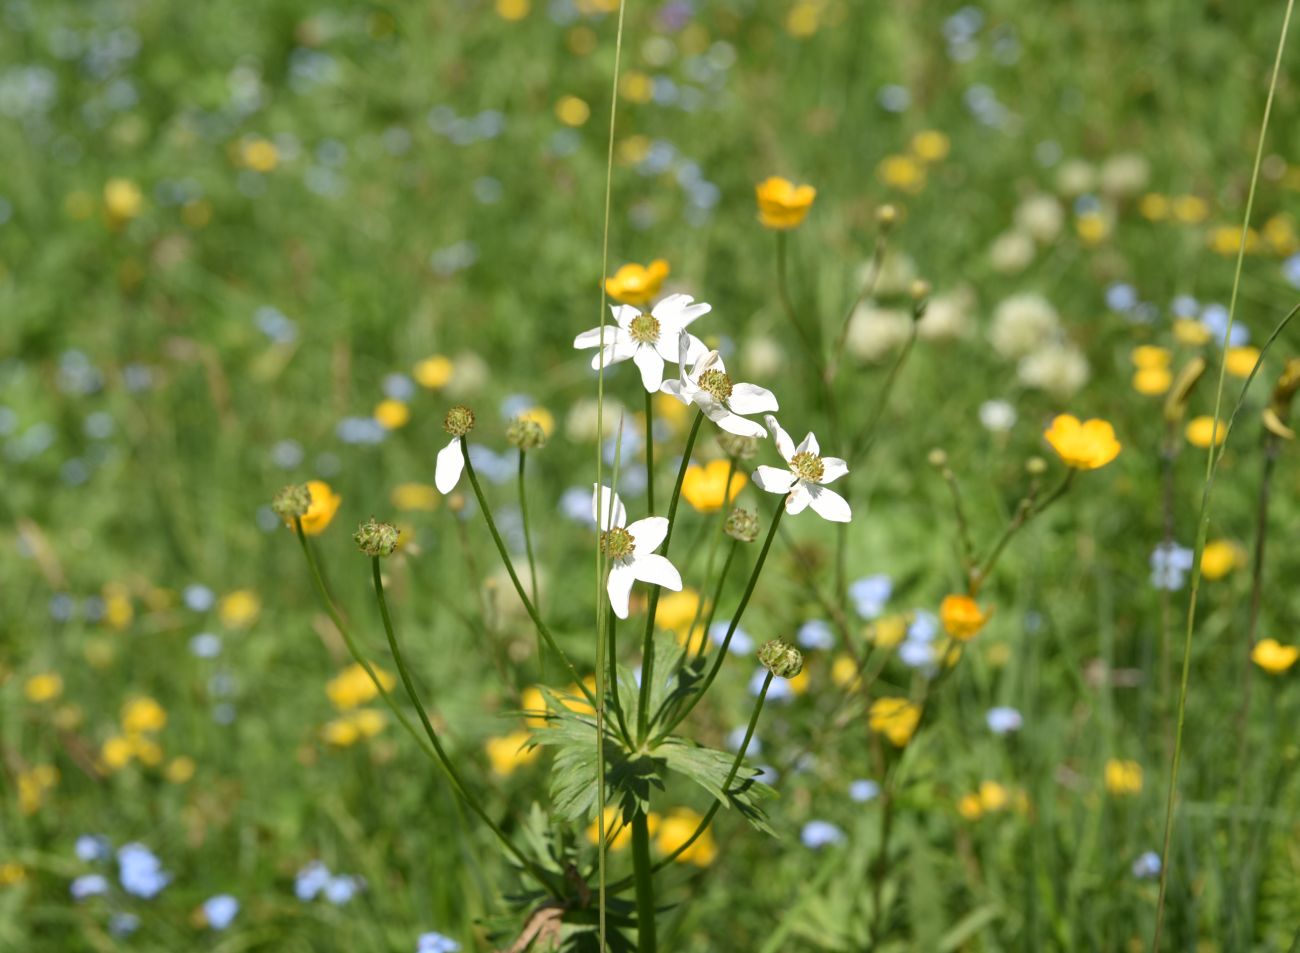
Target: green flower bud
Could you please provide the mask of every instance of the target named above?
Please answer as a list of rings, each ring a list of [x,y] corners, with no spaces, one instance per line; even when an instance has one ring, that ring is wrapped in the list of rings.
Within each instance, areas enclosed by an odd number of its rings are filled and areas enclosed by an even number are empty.
[[[398,529],[390,523],[376,521],[373,517],[359,527],[353,538],[362,552],[373,557],[385,557],[391,555],[396,549],[400,533]]]
[[[271,505],[273,512],[287,522],[292,523],[295,518],[300,519],[308,513],[312,500],[310,490],[306,484],[292,484],[284,487],[276,493]]]
[[[775,676],[788,679],[794,678],[803,670],[803,654],[794,646],[778,639],[767,641],[758,651],[759,662]]]
[[[506,438],[508,443],[524,451],[538,449],[544,446],[547,440],[545,432],[540,424],[528,418],[520,417],[512,421],[506,429]]]
[[[458,438],[463,437],[471,431],[475,424],[475,417],[473,411],[462,405],[458,405],[451,408],[447,413],[444,420],[444,429],[451,435]]]
[[[731,434],[725,432],[718,435],[717,441],[721,447],[729,456],[739,460],[746,460],[753,459],[758,453],[758,440],[754,437]]]
[[[753,542],[756,538],[760,529],[758,517],[753,513],[739,507],[733,509],[728,515],[724,524],[724,533],[734,539],[745,543]]]
[[[1047,463],[1042,457],[1035,456],[1028,459],[1025,464],[1025,468],[1027,473],[1034,476],[1038,476],[1047,472]]]

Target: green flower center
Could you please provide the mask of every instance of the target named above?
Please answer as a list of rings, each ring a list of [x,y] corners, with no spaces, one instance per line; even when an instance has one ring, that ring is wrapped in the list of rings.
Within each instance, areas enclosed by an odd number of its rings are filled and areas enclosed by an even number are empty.
[[[733,384],[730,378],[725,372],[715,369],[708,369],[701,374],[698,381],[698,386],[719,401],[724,402],[731,396],[733,389]]]
[[[630,322],[629,332],[634,341],[640,344],[653,344],[659,340],[661,328],[660,323],[651,313],[641,313]]]
[[[802,451],[794,455],[790,461],[790,469],[802,480],[819,484],[824,474],[824,465],[821,458],[807,451]]]
[[[600,534],[600,545],[603,552],[612,559],[622,559],[631,556],[634,551],[635,545],[634,537],[623,527],[614,527]]]

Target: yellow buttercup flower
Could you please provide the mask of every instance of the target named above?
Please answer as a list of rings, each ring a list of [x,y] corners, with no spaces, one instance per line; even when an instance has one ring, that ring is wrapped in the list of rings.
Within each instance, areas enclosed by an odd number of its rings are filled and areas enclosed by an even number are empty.
[[[61,676],[56,673],[42,673],[29,677],[24,686],[24,694],[28,701],[39,704],[55,700],[63,693],[63,682]]]
[[[484,747],[493,773],[499,777],[506,777],[512,774],[521,766],[537,759],[539,752],[539,748],[527,746],[531,736],[528,731],[516,731],[504,736],[488,739]]]
[[[1149,221],[1162,221],[1168,218],[1170,213],[1170,200],[1165,196],[1158,193],[1148,193],[1139,200],[1139,213]]]
[[[919,706],[904,698],[898,697],[881,697],[872,702],[869,711],[869,727],[871,731],[885,735],[894,746],[903,747],[909,742],[919,725],[921,710]]]
[[[422,511],[431,512],[439,506],[440,496],[434,486],[421,483],[404,483],[395,486],[390,495],[390,502],[396,509],[406,511]]]
[[[1173,356],[1171,351],[1167,348],[1151,345],[1142,345],[1133,349],[1130,356],[1134,366],[1140,369],[1167,368],[1171,365]]]
[[[756,186],[756,192],[760,222],[769,229],[786,230],[797,228],[804,220],[816,197],[816,189],[806,184],[796,186],[793,182],[781,177],[770,177]]]
[[[1265,638],[1256,643],[1251,653],[1251,658],[1254,663],[1269,674],[1275,675],[1284,673],[1292,667],[1300,656],[1300,648],[1283,645],[1271,638]]]
[[[1221,579],[1240,566],[1245,564],[1246,555],[1242,547],[1234,541],[1223,539],[1218,539],[1207,542],[1202,552],[1201,565],[1202,575],[1209,580]]]
[[[131,754],[142,764],[148,767],[156,767],[163,761],[163,752],[161,746],[154,740],[143,735],[128,735],[126,739],[131,749]]]
[[[1132,386],[1138,393],[1149,396],[1158,396],[1167,393],[1173,382],[1173,376],[1171,370],[1166,367],[1146,367],[1138,370],[1134,375],[1132,381]]]
[[[311,536],[319,535],[328,527],[338,510],[341,503],[341,497],[335,493],[328,484],[320,480],[312,480],[306,483],[312,499],[307,513],[300,518],[304,534]]]
[[[193,758],[186,756],[179,756],[170,760],[164,770],[164,776],[168,782],[179,785],[184,784],[192,779],[196,771],[196,764]]]
[[[664,592],[659,601],[656,613],[656,626],[673,633],[679,643],[688,646],[691,651],[699,652],[705,635],[702,625],[697,625],[692,632],[692,623],[703,616],[705,607],[698,592],[689,587],[677,592]]]
[[[496,0],[495,8],[498,16],[507,21],[516,22],[525,18],[530,11],[531,5],[530,0]]]
[[[902,643],[906,635],[909,623],[908,618],[904,615],[893,615],[880,618],[868,629],[868,637],[877,647],[885,649],[893,648]]]
[[[1249,377],[1260,357],[1260,349],[1249,346],[1239,346],[1226,349],[1224,360],[1226,372],[1235,377],[1243,379]]]
[[[911,141],[911,151],[914,156],[924,162],[939,162],[948,156],[951,146],[951,142],[948,136],[939,130],[924,130],[914,135]]]
[[[621,809],[613,806],[606,806],[604,816],[605,833],[610,850],[621,850],[631,843],[631,824],[623,822]],[[592,821],[586,831],[587,841],[594,846],[598,844],[600,839],[600,827],[597,821]],[[660,816],[652,812],[646,817],[648,833],[653,837],[659,828]]]
[[[103,198],[106,212],[110,223],[114,225],[120,225],[138,216],[143,206],[143,195],[139,187],[132,181],[122,178],[113,178],[104,185]]]
[[[251,626],[260,613],[261,603],[256,593],[250,590],[245,589],[233,591],[222,597],[218,604],[218,615],[223,625],[233,629],[243,629]]]
[[[362,737],[368,738],[373,737],[382,731],[386,723],[386,718],[383,711],[373,708],[361,708],[351,713],[349,717]]]
[[[979,794],[971,793],[963,796],[957,801],[957,812],[965,819],[969,821],[977,820],[983,815],[984,809]]]
[[[858,663],[851,655],[841,654],[836,656],[832,664],[831,677],[833,684],[840,688],[846,688],[851,685],[856,687],[860,683]]]
[[[584,100],[572,95],[567,95],[560,98],[555,105],[555,113],[558,119],[565,125],[572,127],[578,127],[584,125],[590,117],[590,108]]]
[[[445,386],[450,382],[454,368],[453,362],[448,358],[442,355],[435,355],[417,362],[413,370],[413,376],[417,383],[428,389],[439,389]]]
[[[546,714],[549,710],[545,697],[541,689],[535,686],[530,686],[521,693],[520,708],[525,713],[524,718],[525,724],[534,728],[546,727],[547,723]]]
[[[367,672],[361,665],[354,663],[346,668],[326,684],[326,695],[338,711],[346,711],[368,703],[378,696],[378,690]],[[374,667],[375,675],[386,691],[391,689],[395,683],[394,677],[382,669]]]
[[[1100,243],[1109,235],[1111,228],[1111,221],[1106,215],[1095,211],[1081,213],[1076,219],[1075,224],[1076,234],[1085,245],[1094,246]]]
[[[22,864],[15,862],[6,862],[0,865],[0,887],[7,887],[16,885],[22,883],[26,878],[26,869]]]
[[[577,685],[571,685],[565,695],[561,697],[561,701],[566,709],[580,715],[595,715],[595,710]],[[596,686],[596,680],[593,674],[583,679],[584,686],[594,695]]]
[[[1188,423],[1185,429],[1186,440],[1194,446],[1203,449],[1209,447],[1212,441],[1217,446],[1222,445],[1227,435],[1226,423],[1220,420],[1217,424],[1212,416],[1203,415],[1195,418]]]
[[[1241,229],[1236,226],[1220,226],[1211,231],[1208,240],[1209,247],[1214,253],[1224,256],[1235,256],[1240,252],[1243,246]],[[1246,253],[1254,253],[1259,247],[1259,234],[1253,229],[1247,229],[1244,245]]]
[[[279,152],[275,144],[265,138],[253,137],[240,144],[239,156],[243,166],[260,173],[269,173],[277,167],[279,162]]]
[[[118,735],[107,739],[101,747],[100,758],[105,768],[111,771],[119,770],[129,764],[134,754],[132,745],[128,738]]]
[[[373,413],[373,418],[386,430],[394,430],[402,427],[409,422],[411,414],[409,406],[400,400],[392,399],[385,399],[378,404]]]
[[[950,594],[942,600],[939,612],[941,621],[947,634],[958,642],[965,642],[975,637],[987,622],[990,614],[983,611],[974,599],[966,595]]]
[[[1183,318],[1175,321],[1173,325],[1174,338],[1180,343],[1191,346],[1199,346],[1208,342],[1211,336],[1209,329],[1204,324],[1191,319]]]
[[[1207,217],[1209,210],[1208,202],[1198,196],[1192,195],[1181,195],[1174,198],[1172,202],[1172,209],[1174,217],[1183,224],[1196,224],[1202,221]]]
[[[703,820],[702,816],[690,809],[680,808],[669,813],[660,820],[655,836],[658,849],[666,855],[671,854],[688,841]],[[711,865],[717,857],[718,850],[710,827],[676,858],[675,862],[703,867]]]
[[[160,731],[167,724],[167,714],[164,708],[153,698],[143,696],[129,700],[123,707],[121,714],[121,722],[123,730],[128,736]]]
[[[541,429],[543,433],[548,440],[554,435],[556,424],[554,415],[547,408],[536,406],[525,411],[519,415],[519,419],[526,420],[536,423]]]
[[[360,739],[360,732],[356,725],[349,718],[339,718],[326,723],[321,730],[321,737],[328,744],[338,747],[346,747],[350,746]]]
[[[984,811],[989,812],[999,811],[1007,807],[1010,802],[1010,794],[1004,786],[997,782],[989,780],[985,780],[980,783],[978,790],[978,797]]]
[[[919,192],[924,186],[926,174],[924,166],[910,156],[902,155],[891,155],[883,159],[877,167],[877,175],[885,185],[911,193]]]
[[[728,493],[728,474],[732,469],[729,460],[719,459],[710,462],[704,466],[693,465],[688,468],[683,480],[682,495],[690,505],[700,512],[716,512],[726,503],[733,502],[749,480],[744,474],[738,471],[731,473],[730,488]]]
[[[655,259],[647,265],[632,263],[621,266],[614,275],[605,279],[605,289],[610,296],[629,305],[640,306],[648,303],[658,295],[665,280],[670,272],[670,267],[664,259]]]
[[[1134,795],[1141,792],[1143,785],[1143,771],[1141,766],[1138,762],[1131,760],[1110,759],[1106,763],[1104,773],[1104,781],[1107,791],[1112,794],[1121,796]]]
[[[1068,466],[1084,470],[1092,470],[1105,466],[1116,458],[1121,448],[1110,423],[1099,419],[1092,419],[1082,422],[1072,415],[1062,414],[1054,418],[1051,425],[1044,435],[1051,446]]]
[[[46,795],[59,781],[59,772],[54,766],[47,764],[39,764],[26,771],[20,772],[17,777],[17,785],[19,807],[26,816],[36,812],[44,802]]]

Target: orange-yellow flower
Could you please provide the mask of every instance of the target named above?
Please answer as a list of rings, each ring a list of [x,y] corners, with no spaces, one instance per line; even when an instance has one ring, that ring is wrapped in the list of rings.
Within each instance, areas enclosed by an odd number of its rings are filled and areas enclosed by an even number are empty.
[[[1173,383],[1172,373],[1168,367],[1147,367],[1136,370],[1131,384],[1138,393],[1149,396],[1157,396],[1165,394]]]
[[[613,276],[606,278],[605,287],[608,294],[612,297],[627,304],[637,306],[649,303],[658,295],[665,279],[670,273],[669,263],[662,259],[656,259],[647,265],[632,263],[621,266]]]
[[[1248,378],[1260,357],[1260,349],[1249,346],[1229,347],[1225,353],[1225,369],[1227,373],[1239,378]]]
[[[683,478],[682,495],[699,512],[716,512],[726,503],[732,502],[748,482],[748,478],[742,473],[733,471],[729,461],[721,459],[712,461],[703,467],[691,465]],[[730,486],[728,491],[728,476],[731,472]]]
[[[1141,766],[1137,761],[1129,760],[1109,759],[1105,765],[1104,780],[1107,791],[1115,795],[1134,795],[1141,792],[1143,785],[1143,771]]]
[[[1202,551],[1201,566],[1202,575],[1209,580],[1219,580],[1245,562],[1246,556],[1241,546],[1233,540],[1217,539],[1207,543]]]
[[[670,855],[688,841],[703,820],[702,816],[692,810],[683,808],[672,811],[660,820],[656,834],[657,847],[666,855]],[[706,828],[700,836],[674,860],[678,863],[689,863],[702,868],[712,864],[716,858],[718,851],[711,829]]]
[[[512,774],[521,766],[535,760],[539,753],[539,748],[527,745],[532,736],[527,731],[516,731],[501,737],[488,739],[485,748],[493,773],[499,777],[506,777]]]
[[[335,493],[328,484],[320,480],[313,480],[306,483],[312,499],[307,512],[301,519],[303,531],[306,535],[312,536],[321,534],[328,526],[333,519],[341,503],[341,497]]]
[[[1090,470],[1102,467],[1114,460],[1122,448],[1110,423],[1099,419],[1092,419],[1082,422],[1072,415],[1062,414],[1054,418],[1051,425],[1044,435],[1048,442],[1066,464],[1077,469]]]
[[[1189,422],[1185,430],[1186,438],[1193,446],[1204,449],[1209,447],[1212,441],[1216,447],[1223,443],[1227,435],[1227,425],[1222,421],[1215,422],[1214,417],[1203,415],[1195,418]]]
[[[1251,653],[1251,658],[1254,663],[1269,674],[1275,675],[1284,673],[1294,665],[1300,656],[1300,648],[1283,645],[1271,638],[1265,638],[1256,643]]]
[[[940,608],[940,618],[946,632],[952,638],[961,642],[968,641],[976,636],[987,622],[990,614],[983,611],[974,599],[966,595],[950,594],[943,599]]]
[[[919,725],[921,710],[919,706],[904,698],[898,697],[883,697],[875,700],[871,705],[869,711],[869,727],[871,731],[885,735],[894,746],[903,747],[909,742]]]
[[[806,184],[796,186],[793,182],[781,177],[770,177],[756,186],[756,192],[760,222],[769,229],[782,230],[797,228],[804,220],[815,199],[817,189]]]

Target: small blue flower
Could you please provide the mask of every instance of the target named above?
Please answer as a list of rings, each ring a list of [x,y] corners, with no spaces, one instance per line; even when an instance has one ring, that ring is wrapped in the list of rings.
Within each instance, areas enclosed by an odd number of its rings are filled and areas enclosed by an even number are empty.
[[[916,610],[908,627],[907,634],[907,639],[922,642],[932,642],[939,633],[939,621],[936,615],[926,610]]]
[[[347,903],[354,897],[360,885],[359,880],[351,876],[341,875],[329,878],[324,889],[324,895],[327,901],[335,906],[339,906]]]
[[[887,574],[875,574],[857,580],[850,584],[848,592],[860,617],[866,620],[872,620],[879,617],[884,612],[886,605],[892,594],[892,581]]]
[[[1300,254],[1294,254],[1286,259],[1283,265],[1283,274],[1288,283],[1295,287],[1300,288]]]
[[[1191,570],[1194,558],[1193,551],[1172,542],[1159,544],[1153,551],[1150,558],[1151,582],[1156,589],[1170,591],[1178,591],[1183,587],[1186,573]]]
[[[916,669],[929,669],[934,667],[935,661],[935,653],[933,643],[909,638],[898,647],[898,657],[906,666]]]
[[[829,845],[840,844],[845,841],[844,832],[837,826],[827,821],[813,820],[806,823],[802,829],[800,837],[803,844],[810,849],[819,849]]]
[[[880,787],[877,782],[867,779],[861,779],[851,782],[848,789],[850,798],[857,803],[865,803],[873,800],[879,796]]]
[[[78,877],[71,882],[70,893],[73,899],[77,901],[82,901],[91,897],[104,895],[108,892],[109,884],[106,878],[99,874],[89,874]]]
[[[990,730],[997,735],[1005,735],[1019,730],[1023,724],[1022,714],[1015,708],[1003,706],[999,706],[990,709],[986,714],[986,722]]]
[[[805,622],[799,629],[797,635],[798,644],[804,648],[811,650],[828,650],[834,647],[835,641],[834,634],[829,624],[823,620],[818,619]]]
[[[227,893],[211,897],[202,904],[202,912],[207,923],[212,929],[220,931],[227,929],[238,913],[240,908],[239,900]]]
[[[1139,856],[1134,862],[1131,869],[1133,876],[1139,879],[1153,879],[1159,876],[1162,866],[1160,855],[1154,851],[1148,850]]]
[[[416,392],[416,385],[410,377],[401,373],[390,373],[383,378],[382,389],[387,398],[405,402],[411,400]]]
[[[107,859],[111,853],[111,845],[108,839],[102,835],[82,835],[77,838],[75,845],[75,853],[79,860],[88,863]]]
[[[205,612],[211,609],[215,603],[215,595],[209,587],[201,584],[192,584],[185,587],[183,594],[183,600],[188,608],[196,612]]]
[[[131,843],[124,846],[118,850],[119,878],[123,888],[132,895],[146,899],[151,899],[163,890],[170,882],[171,876],[162,869],[160,860],[147,848],[138,843]]]
[[[786,701],[794,698],[794,692],[790,687],[789,680],[782,678],[773,678],[769,687],[766,697],[768,701]],[[749,690],[751,694],[757,697],[761,691],[769,673],[766,668],[758,667],[749,681]]]
[[[112,915],[109,920],[109,932],[114,936],[120,938],[128,936],[136,931],[140,924],[140,918],[133,913],[120,912]]]
[[[330,870],[320,861],[312,861],[298,871],[295,880],[295,893],[298,899],[305,902],[314,899],[328,884],[331,878]]]
[[[757,768],[753,778],[758,781],[769,785],[773,785],[778,781],[780,776],[778,771],[773,767],[769,765],[762,765]]]
[[[459,943],[444,935],[435,931],[422,934],[418,937],[416,953],[459,953],[462,947]]]
[[[516,393],[505,396],[500,405],[500,412],[503,419],[511,420],[517,417],[536,406],[536,401],[529,395],[522,393]]]
[[[753,639],[742,627],[737,626],[733,634],[728,650],[731,654],[744,655],[751,654],[754,649]],[[708,634],[711,641],[720,647],[725,639],[730,624],[729,620],[713,622],[709,627]]]
[[[1105,297],[1108,308],[1112,311],[1122,313],[1132,310],[1138,303],[1138,297],[1136,291],[1132,285],[1125,283],[1114,283],[1107,288]]]
[[[197,634],[190,639],[189,646],[192,655],[199,658],[209,659],[217,657],[222,649],[222,642],[221,637],[213,633],[205,632]]]
[[[1170,307],[1173,314],[1178,317],[1183,318],[1194,318],[1199,310],[1200,306],[1196,298],[1190,295],[1184,294],[1180,294],[1173,299]]]
[[[1214,303],[1205,307],[1201,313],[1200,322],[1210,332],[1212,341],[1222,346],[1225,334],[1229,337],[1227,343],[1229,347],[1238,347],[1246,345],[1249,341],[1249,330],[1238,321],[1233,321],[1229,331],[1229,309],[1222,304]]]

